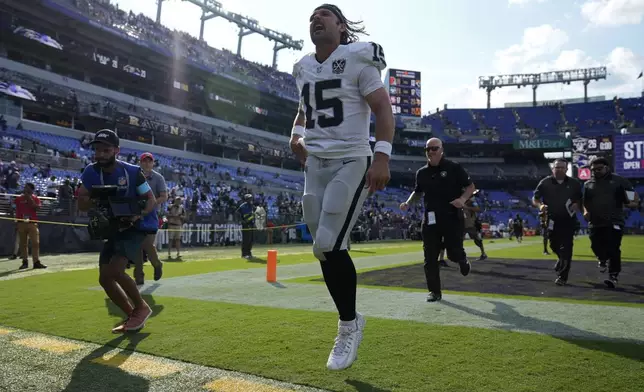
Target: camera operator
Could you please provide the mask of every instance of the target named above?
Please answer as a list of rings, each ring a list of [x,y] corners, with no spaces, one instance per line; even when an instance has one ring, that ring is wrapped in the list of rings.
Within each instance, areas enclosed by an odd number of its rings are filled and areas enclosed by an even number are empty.
[[[99,257],[99,282],[110,299],[127,315],[127,319],[120,325],[113,329],[113,333],[141,330],[152,313],[151,309],[141,296],[135,282],[125,271],[128,260],[137,260],[141,254],[146,228],[141,218],[155,211],[156,201],[153,193],[142,172],[140,167],[116,159],[119,150],[119,139],[115,132],[104,129],[97,132],[92,142],[95,152],[95,163],[88,165],[83,172],[78,193],[78,202],[80,211],[88,211],[97,218],[90,221],[90,231],[99,230],[106,241]],[[92,189],[103,186],[114,186],[118,198],[136,203],[145,200],[145,207],[136,215],[119,218],[104,215],[104,201],[91,198]],[[107,226],[103,224],[107,220]]]

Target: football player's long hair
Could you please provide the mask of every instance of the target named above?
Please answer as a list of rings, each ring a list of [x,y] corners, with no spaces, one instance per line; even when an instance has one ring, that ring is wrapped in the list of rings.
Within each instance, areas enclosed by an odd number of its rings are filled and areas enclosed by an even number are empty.
[[[338,17],[340,23],[344,24],[346,28],[344,32],[341,33],[341,44],[344,45],[352,43],[359,41],[358,33],[359,34],[369,35],[361,24],[364,21],[352,21],[346,18],[340,9],[336,6],[332,4],[324,4],[316,8],[316,10],[324,8],[329,10],[333,13]]]

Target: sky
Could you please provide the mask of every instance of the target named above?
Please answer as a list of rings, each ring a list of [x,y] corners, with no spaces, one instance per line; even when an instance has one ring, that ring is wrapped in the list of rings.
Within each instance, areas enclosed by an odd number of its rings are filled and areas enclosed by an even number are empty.
[[[336,4],[350,20],[362,20],[370,36],[361,36],[360,41],[373,41],[383,46],[388,67],[422,72],[422,113],[435,112],[436,108],[481,108],[486,106],[486,92],[478,87],[479,76],[542,72],[600,66],[607,66],[608,80],[593,82],[588,86],[588,96],[623,97],[641,96],[644,86],[644,78],[636,79],[644,67],[644,0],[411,0],[381,1],[335,0]],[[322,1],[298,0],[219,0],[224,9],[257,20],[261,26],[284,33],[304,42],[303,51],[284,49],[278,52],[278,70],[290,73],[295,62],[314,49],[309,36],[309,15]],[[201,11],[199,7],[187,1],[177,0],[163,0],[161,24],[199,37]],[[206,22],[204,38],[210,46],[236,52],[238,27],[222,18],[215,18]],[[264,64],[272,64],[273,43],[259,34],[252,34],[243,38],[241,55],[246,59]],[[537,100],[547,100],[583,97],[583,83],[577,82],[569,85],[544,85],[537,89]],[[491,107],[502,107],[505,102],[524,102],[532,100],[532,88],[505,88],[492,91]],[[110,0],[120,8],[156,18],[157,0]]]

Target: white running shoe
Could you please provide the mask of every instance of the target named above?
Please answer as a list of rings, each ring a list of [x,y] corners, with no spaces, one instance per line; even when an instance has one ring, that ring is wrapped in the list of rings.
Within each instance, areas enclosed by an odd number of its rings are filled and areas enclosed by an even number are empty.
[[[356,312],[356,319],[348,322],[342,321],[338,321],[338,332],[334,346],[328,358],[327,367],[330,370],[343,370],[349,368],[358,357],[357,354],[359,346],[363,338],[363,332],[366,322],[364,317],[360,313]]]

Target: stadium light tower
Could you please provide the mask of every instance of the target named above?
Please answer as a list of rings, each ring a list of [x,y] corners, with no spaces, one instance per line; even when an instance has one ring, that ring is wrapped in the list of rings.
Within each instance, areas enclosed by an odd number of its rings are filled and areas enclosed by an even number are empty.
[[[242,38],[253,33],[257,33],[274,42],[272,67],[276,69],[277,63],[277,52],[288,48],[298,50],[302,50],[303,46],[303,40],[296,41],[289,35],[282,33],[263,27],[255,20],[223,9],[221,3],[214,0],[181,0],[187,1],[200,7],[202,11],[199,39],[203,41],[204,26],[206,21],[216,17],[222,17],[228,21],[236,24],[239,28],[238,38],[237,55],[241,56],[241,50]],[[164,0],[158,0],[157,18],[157,22],[160,22],[161,10],[161,5]]]
[[[161,24],[162,2],[163,3],[164,0],[157,0],[157,8],[156,23]]]
[[[487,90],[487,108],[489,109],[491,105],[491,93],[494,89],[498,88],[511,86],[524,87],[531,85],[533,90],[533,106],[537,106],[536,91],[538,86],[544,84],[560,83],[569,85],[572,82],[582,81],[584,85],[584,102],[588,102],[587,86],[592,81],[597,81],[601,79],[606,79],[607,73],[606,67],[596,67],[592,68],[577,69],[558,71],[554,71],[536,74],[517,74],[490,76],[483,76],[479,77],[479,88]]]

